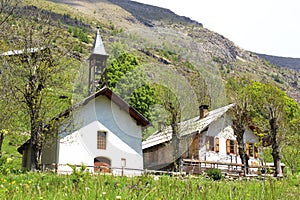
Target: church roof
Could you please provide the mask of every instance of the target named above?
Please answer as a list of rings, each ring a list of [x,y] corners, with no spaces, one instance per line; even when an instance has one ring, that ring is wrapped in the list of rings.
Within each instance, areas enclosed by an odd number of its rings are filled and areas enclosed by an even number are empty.
[[[108,56],[108,54],[106,53],[102,39],[100,35],[99,29],[97,29],[96,36],[94,42],[94,44],[92,50],[92,55],[101,55]]]

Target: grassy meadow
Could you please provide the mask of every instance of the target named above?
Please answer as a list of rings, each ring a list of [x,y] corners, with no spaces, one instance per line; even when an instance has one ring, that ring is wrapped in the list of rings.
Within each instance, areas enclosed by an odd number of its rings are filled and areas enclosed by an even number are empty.
[[[264,180],[241,180],[231,181],[227,180],[215,181],[209,179],[203,176],[191,177],[185,177],[155,176],[146,175],[138,177],[126,177],[107,175],[92,175],[85,173],[79,172],[68,175],[58,175],[54,173],[36,173],[29,172],[17,174],[13,173],[0,175],[0,199],[20,199],[24,200],[28,199],[131,199],[156,199],[214,199],[268,199],[272,200],[277,199],[300,199],[299,183],[300,175],[278,180],[272,178],[268,178]]]

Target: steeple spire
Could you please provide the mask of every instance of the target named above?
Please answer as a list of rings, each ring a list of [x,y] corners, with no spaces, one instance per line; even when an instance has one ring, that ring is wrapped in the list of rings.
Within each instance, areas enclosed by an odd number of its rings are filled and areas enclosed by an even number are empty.
[[[95,38],[94,43],[91,54],[88,59],[89,61],[89,76],[88,91],[88,95],[95,93],[97,89],[101,89],[99,87],[103,86],[104,82],[106,85],[107,80],[105,71],[107,58],[108,58],[108,55],[105,50],[102,39],[100,35],[99,27],[97,27],[96,35]]]
[[[102,39],[100,35],[99,27],[97,27],[96,35],[95,37],[94,44],[92,50],[92,56],[93,54],[96,55],[107,55],[107,54],[104,47]]]

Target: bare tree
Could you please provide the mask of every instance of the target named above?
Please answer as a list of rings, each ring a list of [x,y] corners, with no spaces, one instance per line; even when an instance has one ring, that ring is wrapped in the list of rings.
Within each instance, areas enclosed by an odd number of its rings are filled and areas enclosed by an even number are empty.
[[[161,104],[166,111],[168,112],[169,116],[169,122],[166,122],[171,125],[172,133],[172,138],[171,142],[173,146],[173,159],[175,166],[175,170],[178,170],[180,154],[179,146],[180,144],[180,129],[179,125],[181,120],[181,110],[180,103],[177,96],[176,95],[170,88],[167,88],[161,85],[157,86],[157,93],[160,97]]]
[[[48,15],[43,14],[38,9],[33,13],[29,13],[27,18],[23,16],[19,18],[14,22],[16,26],[11,26],[6,32],[4,39],[10,49],[11,50],[1,54],[1,58],[3,69],[2,74],[5,74],[5,87],[9,89],[12,95],[10,101],[18,103],[28,116],[27,118],[30,129],[30,137],[31,155],[30,166],[31,170],[39,169],[38,164],[45,130],[46,124],[57,114],[67,107],[70,103],[68,98],[59,99],[57,92],[58,88],[62,88],[66,87],[72,76],[70,73],[66,73],[69,69],[70,60],[65,59],[69,52],[68,40],[64,31],[60,26],[60,24],[52,21]]]

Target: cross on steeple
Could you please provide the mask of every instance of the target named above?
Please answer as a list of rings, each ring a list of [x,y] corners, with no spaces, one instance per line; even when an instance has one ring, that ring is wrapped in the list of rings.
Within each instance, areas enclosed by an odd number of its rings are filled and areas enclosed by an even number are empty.
[[[96,36],[94,42],[94,43],[91,54],[88,59],[89,61],[89,70],[88,95],[90,95],[96,92],[96,89],[99,89],[103,84],[107,82],[105,75],[106,62],[107,62],[108,55],[105,50],[101,36],[100,37],[99,27],[97,27]]]

